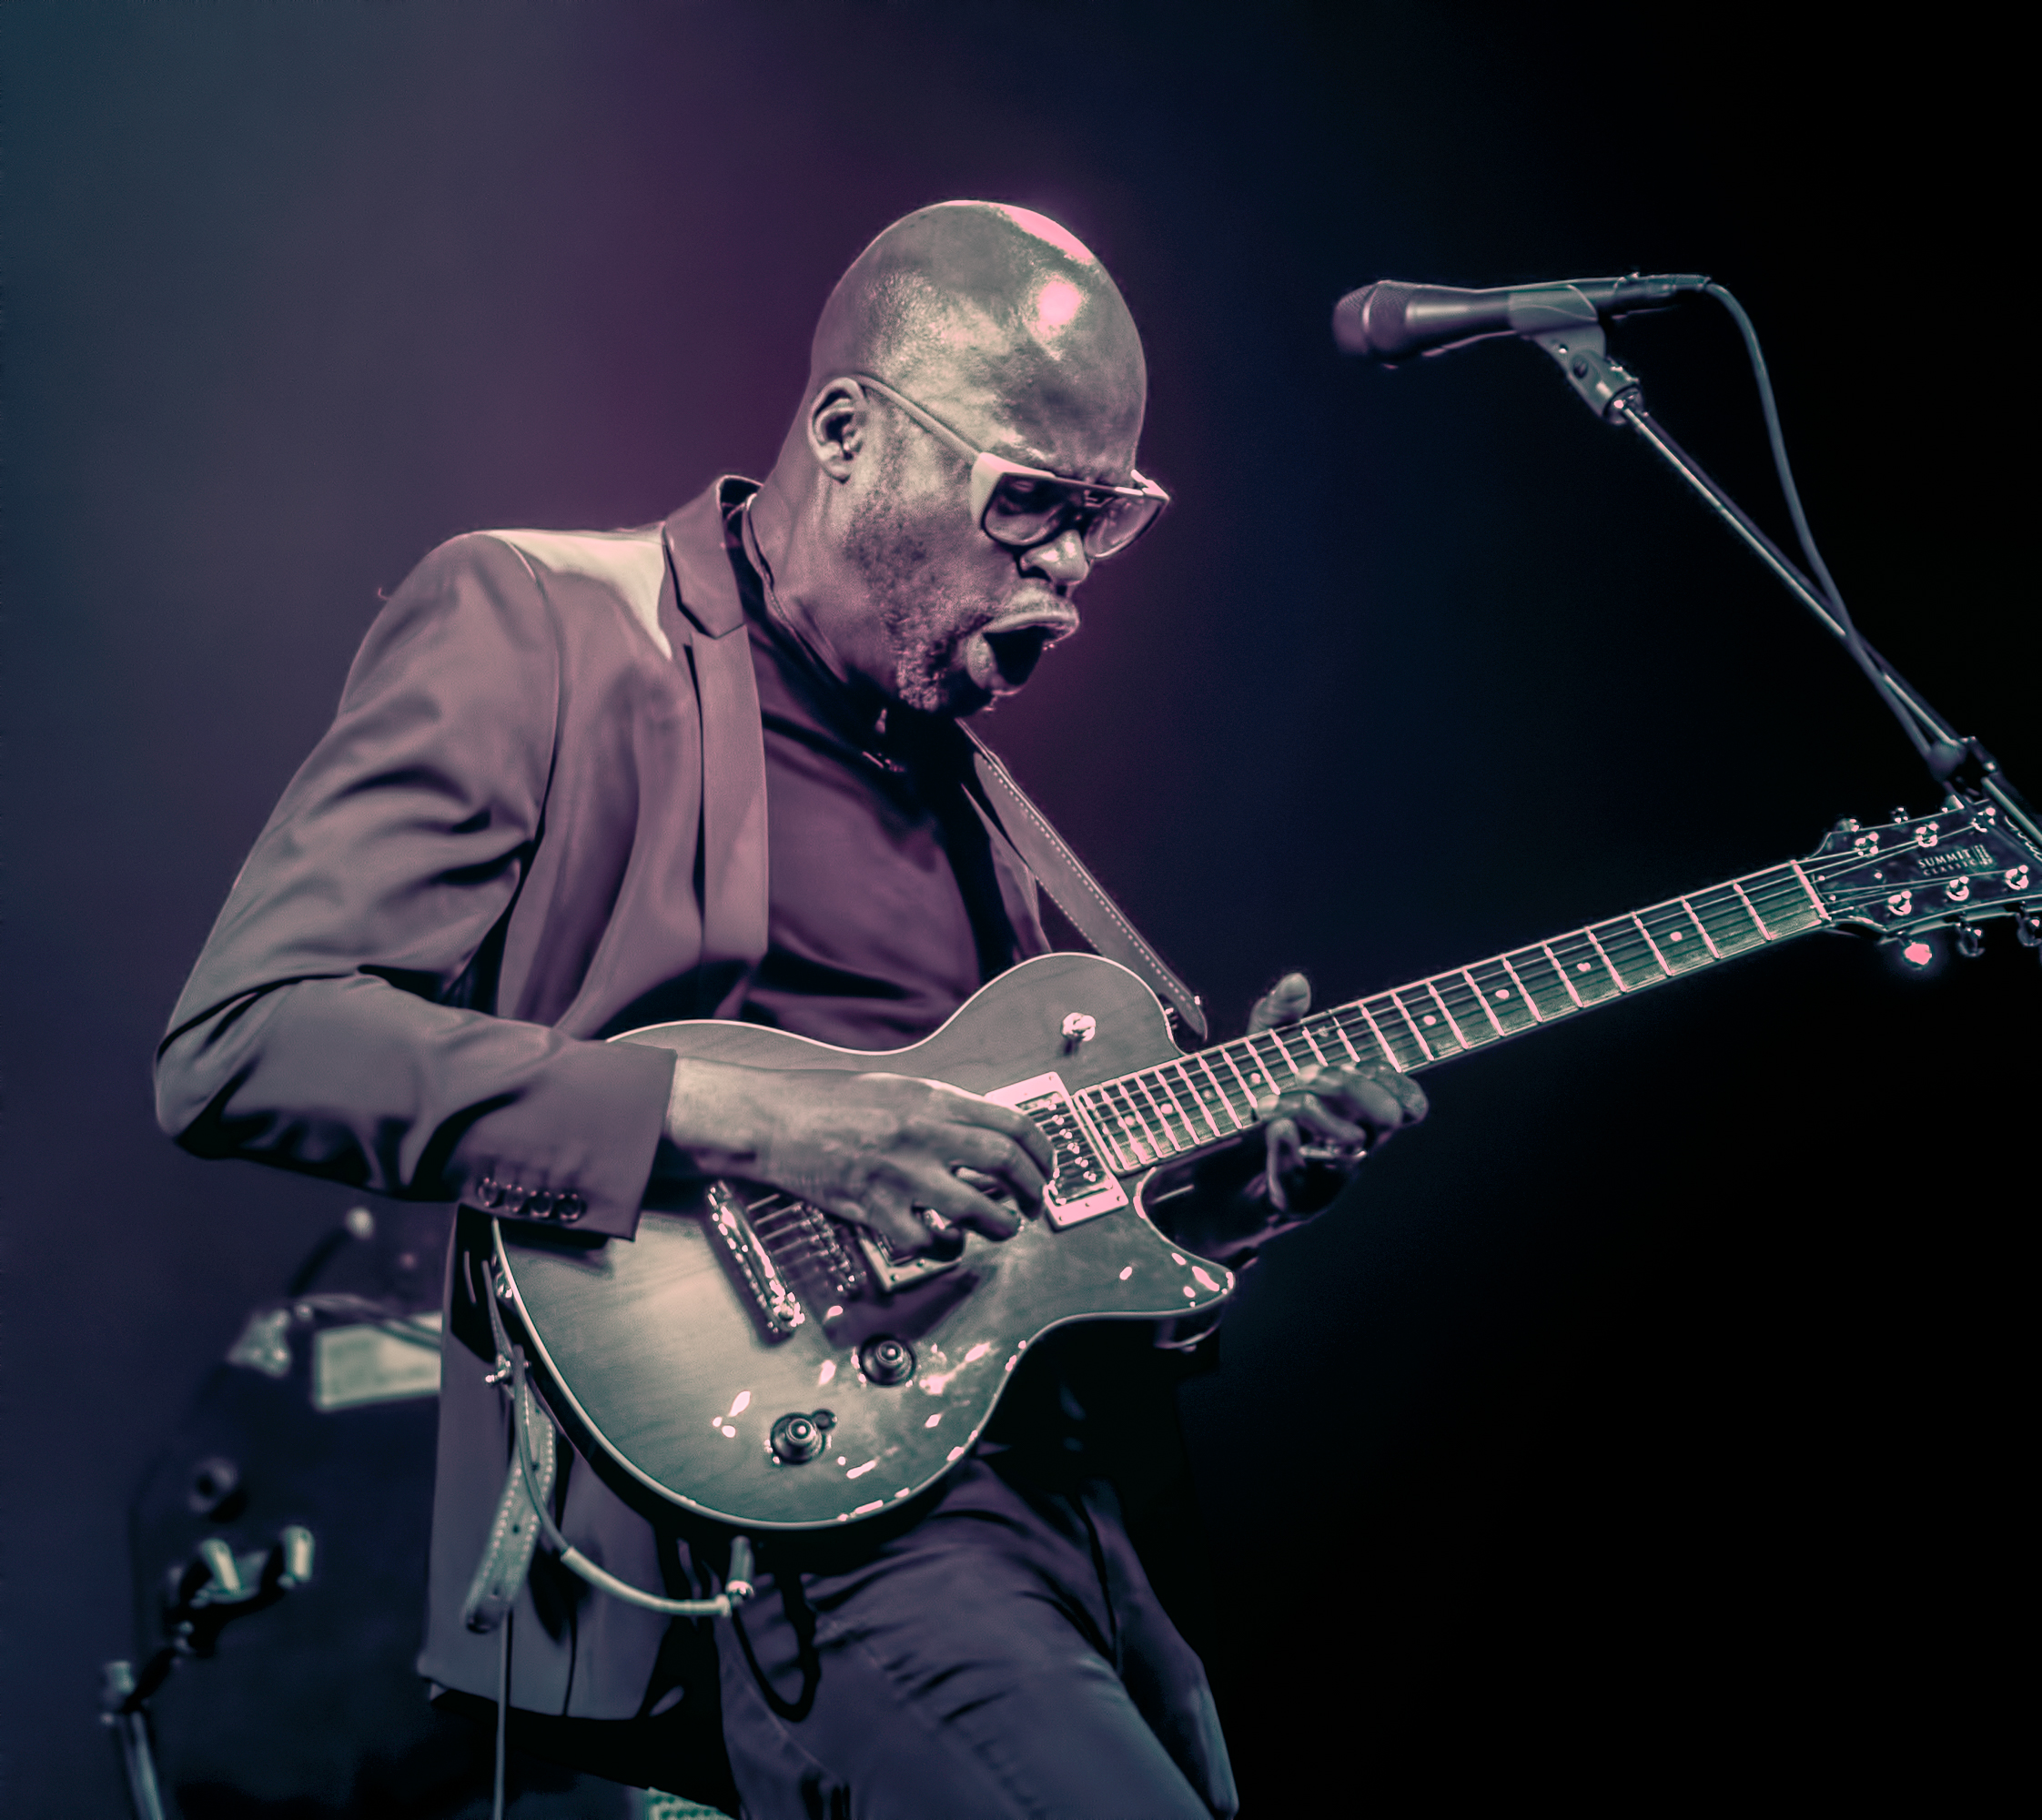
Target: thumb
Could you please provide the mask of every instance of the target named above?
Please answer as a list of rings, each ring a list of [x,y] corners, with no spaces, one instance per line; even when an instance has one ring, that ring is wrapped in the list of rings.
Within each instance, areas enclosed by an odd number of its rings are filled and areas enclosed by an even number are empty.
[[[1248,1021],[1248,1032],[1252,1034],[1300,1018],[1309,1008],[1311,994],[1309,981],[1302,973],[1294,971],[1284,976],[1252,1008]]]

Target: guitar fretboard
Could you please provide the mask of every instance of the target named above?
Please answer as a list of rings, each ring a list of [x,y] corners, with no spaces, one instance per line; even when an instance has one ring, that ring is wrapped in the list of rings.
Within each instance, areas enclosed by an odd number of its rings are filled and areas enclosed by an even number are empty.
[[[1792,862],[1359,1000],[1084,1089],[1076,1097],[1112,1150],[1115,1169],[1127,1172],[1226,1140],[1262,1121],[1264,1106],[1316,1064],[1388,1065],[1407,1075],[1824,925],[1833,920],[1802,865]]]

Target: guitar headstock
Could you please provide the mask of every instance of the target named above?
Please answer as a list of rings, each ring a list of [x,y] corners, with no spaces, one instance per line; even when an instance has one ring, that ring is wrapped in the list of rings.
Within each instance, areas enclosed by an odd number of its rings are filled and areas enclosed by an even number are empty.
[[[1835,921],[1888,940],[1940,927],[1956,927],[1964,951],[1976,953],[1975,925],[1997,917],[2019,917],[2022,940],[2031,945],[2042,935],[2042,854],[1987,802],[1969,802],[1926,815],[1865,826],[1852,819],[1838,823],[1804,868]]]

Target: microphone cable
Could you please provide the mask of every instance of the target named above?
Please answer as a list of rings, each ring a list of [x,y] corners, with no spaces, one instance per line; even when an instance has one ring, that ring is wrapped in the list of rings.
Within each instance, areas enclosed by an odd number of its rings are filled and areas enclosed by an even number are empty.
[[[1776,473],[1800,548],[1815,581],[1842,630],[1848,651],[1902,726],[1906,735],[1936,776],[1945,777],[1964,756],[1963,749],[1926,736],[1915,714],[1904,703],[1865,643],[1812,534],[1791,468],[1769,372],[1754,326],[1747,311],[1726,288],[1712,280],[1701,288],[1728,312],[1743,338],[1756,384]],[[1947,770],[1936,761],[1946,746],[1955,755]]]

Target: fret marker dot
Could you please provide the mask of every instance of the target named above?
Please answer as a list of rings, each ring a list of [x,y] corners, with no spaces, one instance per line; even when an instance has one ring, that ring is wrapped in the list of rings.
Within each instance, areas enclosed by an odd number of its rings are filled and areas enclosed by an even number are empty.
[[[1683,939],[1683,934],[1677,930],[1669,933],[1668,940],[1672,943],[1677,943]]]
[[[1577,973],[1587,974],[1591,969],[1590,964],[1584,961],[1577,964]]]
[[[1423,1014],[1422,1022],[1429,1026],[1434,1025],[1437,1021],[1434,1016],[1430,1014]]]
[[[1508,988],[1497,989],[1494,996],[1498,1001],[1505,1000],[1511,996]]]

